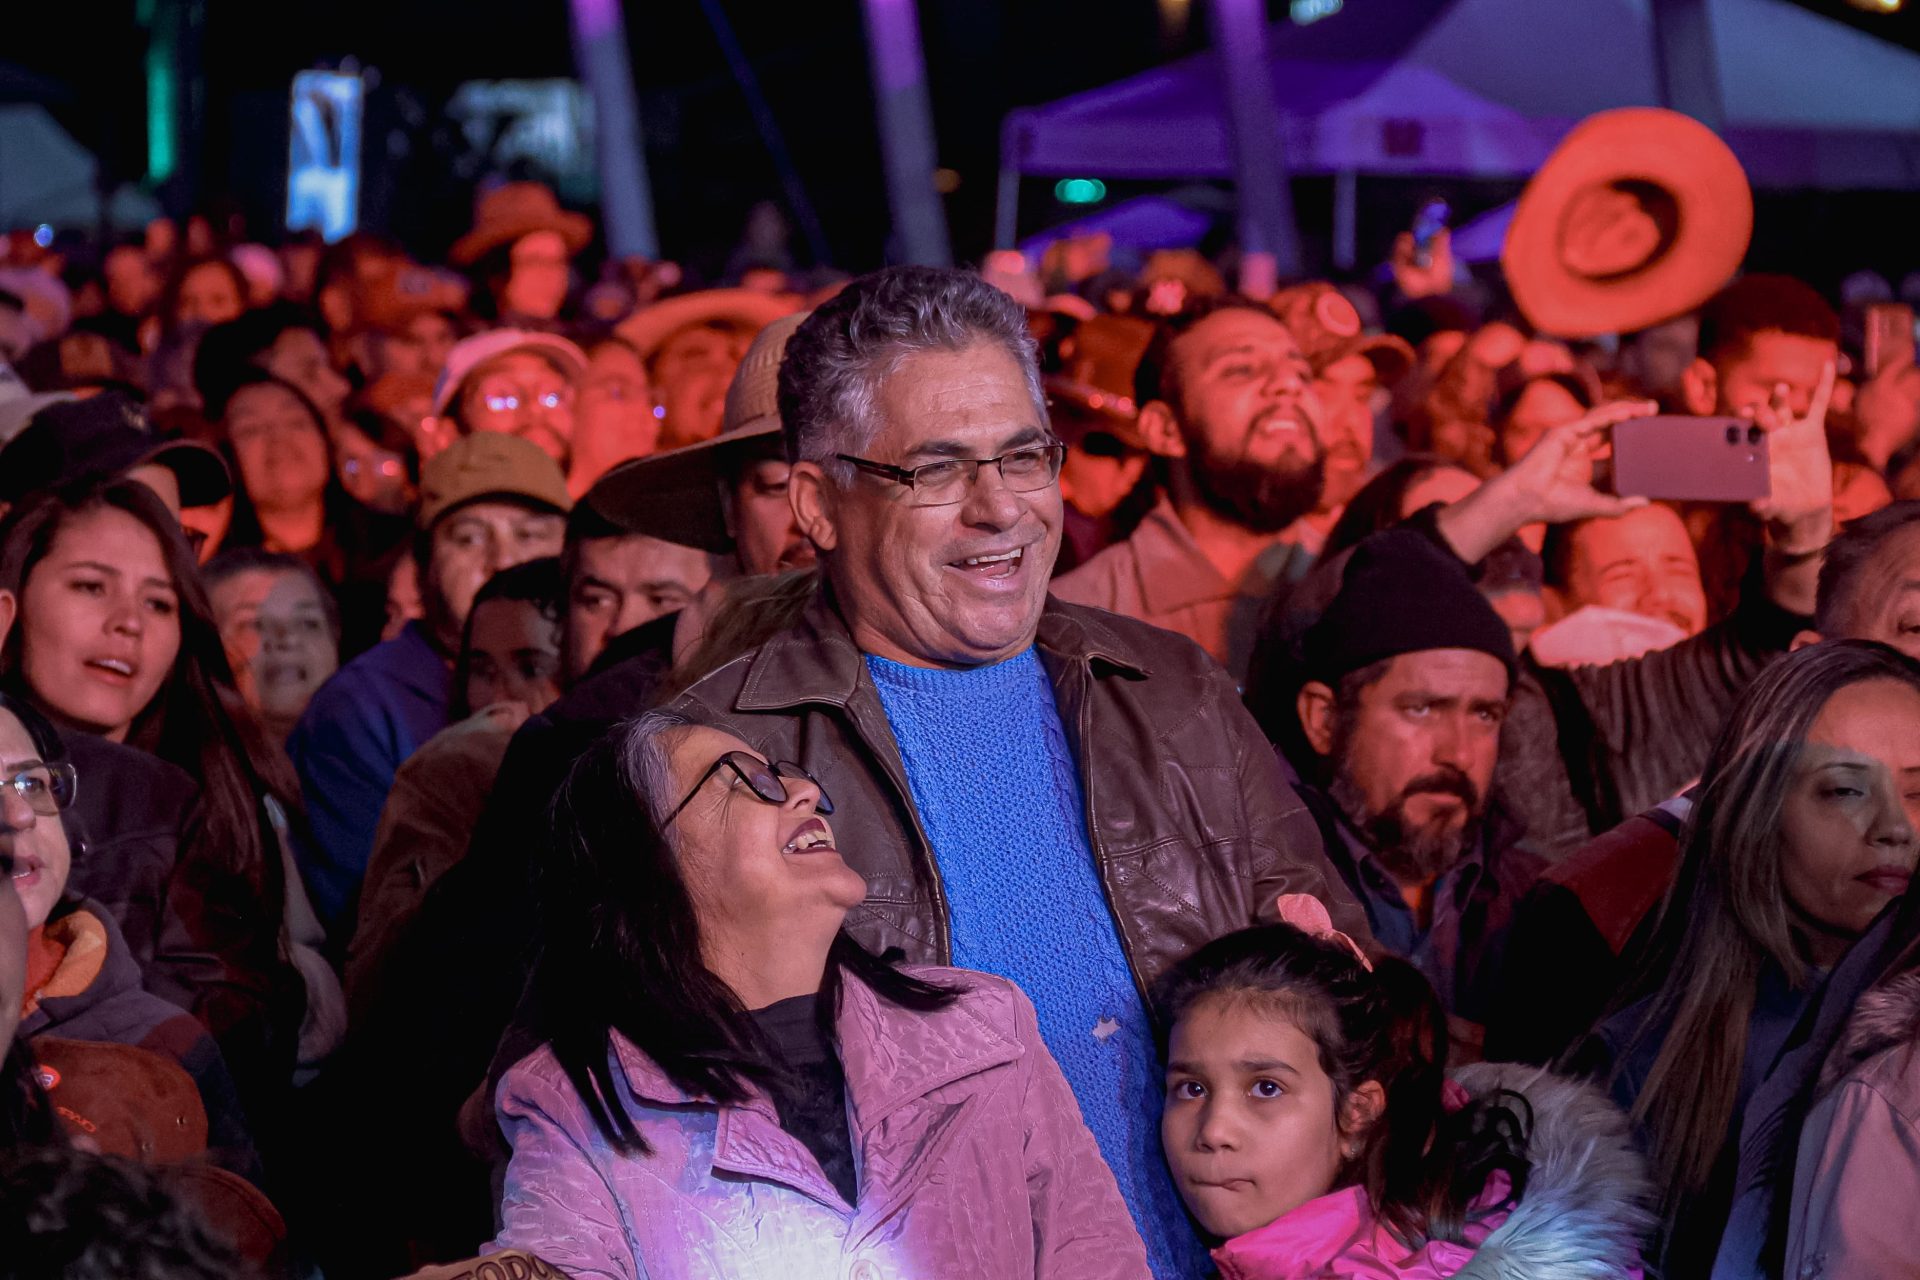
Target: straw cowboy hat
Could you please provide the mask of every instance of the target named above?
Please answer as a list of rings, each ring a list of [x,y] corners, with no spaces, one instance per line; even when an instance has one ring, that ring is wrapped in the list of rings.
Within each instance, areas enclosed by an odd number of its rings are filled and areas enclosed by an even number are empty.
[[[588,217],[561,209],[553,192],[543,184],[531,181],[508,183],[486,193],[477,202],[474,227],[453,245],[448,258],[459,267],[471,266],[489,252],[504,245],[511,245],[528,234],[545,230],[560,233],[570,254],[580,252],[592,238],[592,223]]]
[[[1541,330],[1560,337],[1577,338],[1645,329],[1698,307],[1732,278],[1744,257],[1752,233],[1752,196],[1746,175],[1727,145],[1704,125],[1680,113],[1656,108],[1625,108],[1592,115],[1568,134],[1522,192],[1500,258],[1514,299],[1528,319]]]
[[[743,358],[728,389],[721,433],[709,440],[628,461],[610,470],[587,493],[582,501],[605,520],[628,533],[639,533],[718,554],[735,548],[720,501],[720,480],[746,452],[764,447],[784,430],[778,407],[778,372],[787,342],[811,312],[782,315],[762,329]]]
[[[748,288],[721,288],[685,293],[657,301],[633,313],[615,327],[615,333],[634,347],[646,361],[672,336],[696,325],[711,324],[724,325],[749,334],[757,333],[775,320],[795,312],[793,301]]]

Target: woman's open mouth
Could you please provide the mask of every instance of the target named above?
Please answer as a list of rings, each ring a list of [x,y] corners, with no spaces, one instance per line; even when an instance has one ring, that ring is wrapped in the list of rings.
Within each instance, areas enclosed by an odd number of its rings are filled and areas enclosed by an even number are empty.
[[[836,851],[831,830],[825,822],[816,817],[803,822],[791,835],[780,851],[784,854],[805,854],[826,851]]]

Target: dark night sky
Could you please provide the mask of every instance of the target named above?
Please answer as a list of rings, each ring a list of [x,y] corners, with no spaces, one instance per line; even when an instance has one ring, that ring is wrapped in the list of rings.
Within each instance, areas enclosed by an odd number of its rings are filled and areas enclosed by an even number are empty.
[[[386,201],[387,222],[424,253],[435,253],[467,222],[469,190],[452,179],[431,130],[405,116],[410,102],[432,115],[455,85],[470,78],[570,76],[572,64],[563,0],[335,0],[302,6],[295,0],[205,0],[207,121],[203,190],[269,227],[284,190],[285,91],[293,71],[350,56],[379,71],[384,91],[370,106],[369,171],[387,133],[405,134],[411,153],[384,166],[385,188],[370,184],[368,202]],[[976,258],[990,238],[999,120],[1007,108],[1071,93],[1158,63],[1203,42],[1199,0],[1185,46],[1167,41],[1153,0],[919,0],[942,163],[959,171],[963,182],[948,204],[957,253]],[[717,270],[754,200],[779,194],[777,177],[698,0],[628,0],[626,6],[662,240],[669,254]],[[774,108],[839,264],[874,266],[883,252],[886,213],[857,0],[720,0]],[[55,114],[120,177],[137,177],[145,170],[144,35],[135,20],[137,0],[46,0],[10,5],[0,59],[71,86]],[[1837,0],[1801,0],[1805,5],[1920,49],[1920,2],[1894,17],[1865,16]]]

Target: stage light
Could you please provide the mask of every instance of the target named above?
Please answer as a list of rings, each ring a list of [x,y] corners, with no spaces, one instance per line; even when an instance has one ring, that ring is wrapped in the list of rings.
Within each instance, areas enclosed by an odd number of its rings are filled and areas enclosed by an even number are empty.
[[[1876,14],[1890,14],[1898,12],[1903,8],[1904,0],[1848,0],[1851,5],[1860,10]]]
[[[1063,204],[1078,205],[1096,204],[1105,199],[1107,192],[1104,182],[1090,178],[1066,178],[1056,183],[1054,193],[1057,200]]]
[[[1289,9],[1289,16],[1296,25],[1308,25],[1338,13],[1343,7],[1343,0],[1290,0]]]

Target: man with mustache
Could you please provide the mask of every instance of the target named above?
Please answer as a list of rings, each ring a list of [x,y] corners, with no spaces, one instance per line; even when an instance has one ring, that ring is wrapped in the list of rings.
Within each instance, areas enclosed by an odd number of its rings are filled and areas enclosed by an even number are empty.
[[[1241,681],[1247,672],[1259,610],[1276,586],[1299,580],[1312,565],[1312,553],[1286,537],[1288,529],[1319,506],[1325,482],[1320,403],[1313,389],[1313,369],[1289,329],[1266,307],[1243,298],[1224,297],[1197,304],[1163,322],[1136,370],[1137,431],[1162,465],[1166,493],[1131,535],[1053,582],[1053,594],[1061,600],[1105,609],[1186,635]]]
[[[1297,740],[1287,745],[1302,778],[1301,793],[1319,820],[1330,859],[1364,906],[1377,941],[1423,970],[1458,1023],[1482,1024],[1497,981],[1513,907],[1544,866],[1490,792],[1516,666],[1509,630],[1460,566],[1418,533],[1396,528],[1360,543],[1347,567],[1338,596],[1301,641]]]

